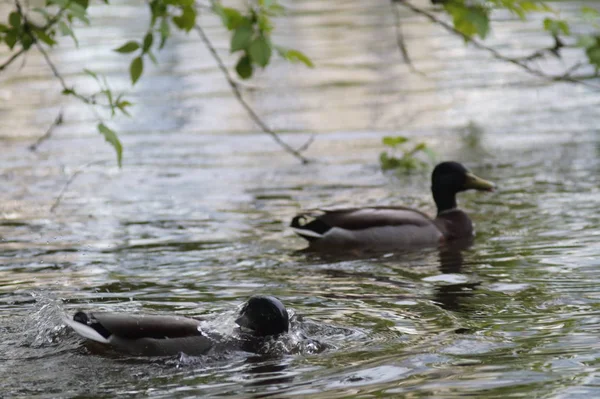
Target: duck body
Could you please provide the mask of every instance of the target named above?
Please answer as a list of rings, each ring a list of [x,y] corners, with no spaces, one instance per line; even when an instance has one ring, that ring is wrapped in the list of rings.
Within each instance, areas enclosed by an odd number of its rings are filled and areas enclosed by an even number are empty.
[[[201,329],[201,320],[186,317],[165,315],[142,315],[108,312],[77,312],[72,318],[65,318],[64,322],[80,335],[95,342],[108,345],[117,350],[129,354],[145,356],[168,356],[183,353],[192,356],[204,355],[214,348],[253,351],[260,346],[262,338],[287,332],[289,320],[286,308],[278,299],[268,296],[253,296],[245,303],[235,323],[246,330],[238,337],[225,337],[215,333],[206,332]]]
[[[290,225],[294,232],[309,241],[309,248],[319,250],[372,249],[379,250],[406,249],[439,245],[452,240],[473,236],[473,225],[468,215],[457,207],[455,196],[458,192],[470,189],[490,191],[494,188],[493,184],[477,177],[460,164],[455,162],[445,162],[436,166],[432,174],[432,191],[438,211],[435,219],[415,209],[399,206],[372,207],[331,210],[314,210],[305,212],[294,217]]]

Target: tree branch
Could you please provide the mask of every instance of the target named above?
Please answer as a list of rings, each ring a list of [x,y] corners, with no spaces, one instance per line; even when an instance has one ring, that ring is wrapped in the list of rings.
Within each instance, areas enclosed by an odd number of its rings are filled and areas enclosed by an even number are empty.
[[[572,70],[580,68],[578,66],[569,68],[568,72],[560,75],[553,75],[547,74],[540,70],[532,67],[526,61],[543,56],[538,51],[526,58],[511,58],[503,55],[497,50],[482,43],[460,31],[450,24],[431,13],[412,4],[406,0],[390,0],[409,9],[415,13],[423,16],[453,34],[459,36],[478,49],[484,50],[491,54],[494,58],[517,66],[524,70],[530,74],[549,81],[560,81],[578,84],[595,89],[600,89],[600,86],[586,82],[585,79],[589,79],[599,77],[597,73],[590,75],[572,76]],[[544,49],[543,52],[547,52],[552,51],[549,49]]]
[[[391,0],[390,4],[395,18],[396,42],[402,57],[409,68],[413,73],[417,73],[425,76],[425,74],[417,69],[413,64],[406,46],[406,42],[404,36],[401,25],[401,17],[399,9],[394,0]]]
[[[2,64],[0,66],[0,71],[2,71],[6,68],[16,60],[23,54],[27,51],[23,48],[20,49],[20,50],[15,53],[6,61]]]
[[[266,124],[256,113],[243,97],[238,85],[231,76],[226,66],[214,47],[212,43],[200,25],[196,24],[195,28],[204,43],[217,63],[218,67],[219,67],[238,101],[246,111],[250,117],[263,131],[271,136],[282,148],[305,164],[310,163],[309,159],[303,156],[299,151],[306,149],[311,142],[313,138],[311,137],[308,142],[301,146],[299,150],[295,149],[281,139],[278,134],[269,127]]]
[[[63,123],[63,111],[61,110],[58,115],[55,119],[54,121],[47,130],[45,134],[36,140],[36,142],[29,146],[29,150],[33,152],[35,152],[40,145],[46,140],[50,137],[55,127]]]
[[[58,195],[50,209],[50,212],[53,213],[60,204],[63,197],[69,187],[78,176],[85,171],[88,167],[99,164],[108,162],[104,160],[98,160],[87,163],[80,167],[70,176]]]

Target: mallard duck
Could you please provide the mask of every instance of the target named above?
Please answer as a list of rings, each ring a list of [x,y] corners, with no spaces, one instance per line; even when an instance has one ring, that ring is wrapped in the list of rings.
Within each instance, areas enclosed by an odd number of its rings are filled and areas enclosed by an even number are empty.
[[[473,236],[472,222],[466,213],[457,207],[456,194],[469,189],[484,191],[494,191],[494,184],[476,176],[461,164],[456,162],[442,162],[435,167],[432,173],[432,193],[437,209],[437,217],[433,219],[418,210],[405,207],[384,206],[330,210],[313,210],[302,213],[294,217],[290,226],[296,234],[309,241],[309,248],[318,250],[363,249],[383,250],[388,249],[405,249],[415,247],[436,246],[448,241]]]
[[[217,334],[203,331],[200,327],[201,321],[197,319],[170,315],[141,315],[106,312],[87,313],[79,311],[71,318],[65,318],[64,322],[82,336],[93,341],[109,345],[118,350],[136,355],[155,356],[175,355],[179,353],[195,356],[204,354],[217,345],[224,345],[228,348],[247,350],[258,346],[255,341],[268,336],[275,336],[288,332],[289,324],[288,312],[282,302],[271,296],[256,295],[251,297],[244,305],[235,321],[244,331],[237,339],[231,337],[226,338]]]

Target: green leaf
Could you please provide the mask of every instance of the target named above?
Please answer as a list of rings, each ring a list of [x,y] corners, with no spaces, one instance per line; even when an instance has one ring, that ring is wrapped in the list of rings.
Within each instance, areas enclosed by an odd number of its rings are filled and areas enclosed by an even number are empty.
[[[158,49],[162,49],[170,35],[170,27],[167,19],[163,18],[161,22],[159,30],[161,37],[161,41]]]
[[[11,26],[18,28],[21,26],[21,17],[19,13],[15,11],[9,14],[9,18],[8,20]]]
[[[253,73],[253,69],[250,58],[248,55],[243,55],[239,60],[235,68],[238,75],[243,79],[247,79],[251,77]]]
[[[122,145],[116,133],[112,130],[102,123],[100,123],[97,127],[100,133],[104,136],[105,140],[111,144],[116,152],[118,165],[121,169],[122,165]]]
[[[47,19],[45,20],[49,20],[53,17],[52,16],[47,10],[43,8],[35,7],[36,8],[32,8],[32,11],[36,12],[42,15]]]
[[[82,7],[82,8],[87,9],[89,6],[89,0],[72,0],[76,3]]]
[[[99,81],[96,73],[86,68],[82,70],[84,71],[83,72],[95,79],[97,81]]]
[[[38,39],[50,46],[54,46],[57,42],[47,34],[44,30],[40,29],[36,29],[32,31]]]
[[[270,42],[263,36],[261,35],[254,40],[250,45],[248,49],[248,53],[253,62],[257,64],[262,67],[264,67],[268,64],[272,54],[272,50]]]
[[[124,114],[128,116],[131,116],[127,110],[126,111],[126,107],[128,107],[132,105],[129,101],[118,101],[116,105],[121,111]]]
[[[113,51],[121,53],[130,53],[135,51],[140,48],[140,44],[138,42],[134,41],[129,41],[120,47],[113,50]]]
[[[182,7],[182,13],[180,16],[176,16],[172,19],[176,26],[185,31],[188,32],[194,27],[196,19],[196,13],[195,9],[190,6]]]
[[[247,49],[251,42],[252,42],[253,30],[251,26],[244,24],[245,25],[238,26],[235,30],[231,40],[231,47],[230,49],[231,53],[237,51]]]
[[[9,49],[11,49],[12,50],[17,41],[17,33],[14,29],[7,32],[4,38],[5,43],[8,45]]]
[[[481,6],[468,6],[453,2],[444,3],[444,8],[453,18],[454,27],[469,38],[473,37],[476,34],[482,38],[485,38],[489,32],[489,21],[488,10]]]
[[[11,28],[10,29],[7,25],[1,24],[0,25],[0,32],[6,32],[10,30]]]
[[[136,83],[142,74],[143,70],[143,61],[141,57],[137,57],[131,62],[130,69],[130,73],[132,84],[133,86]]]
[[[244,18],[241,13],[237,10],[233,8],[223,7],[220,14],[223,23],[227,28],[228,30],[232,30],[236,28],[243,22]]]
[[[310,59],[306,55],[301,52],[297,50],[289,49],[291,50],[287,50],[285,57],[288,60],[292,62],[300,62],[304,63],[304,64],[309,67],[313,69],[314,65]]]
[[[273,30],[273,26],[268,15],[267,15],[263,13],[258,16],[258,26],[260,31],[263,32],[269,33]]]
[[[149,32],[145,35],[143,43],[143,47],[142,51],[145,53],[149,50],[153,43],[153,36],[152,32]]]
[[[593,47],[597,44],[597,40],[595,37],[587,35],[582,35],[578,37],[577,44],[578,47],[587,48]]]
[[[29,34],[23,34],[20,39],[23,49],[27,50],[33,45],[34,41],[33,37]]]
[[[593,65],[597,68],[600,68],[600,46],[596,44],[596,46],[588,48],[586,51],[586,55],[587,55],[590,62]]]
[[[584,6],[581,11],[586,17],[591,18],[596,18],[600,17],[600,11],[590,7]]]
[[[408,141],[409,139],[403,136],[399,136],[393,137],[391,136],[387,136],[382,139],[382,143],[387,146],[393,148],[404,143]]]
[[[154,65],[158,65],[158,62],[156,58],[152,52],[150,51],[149,51],[146,53]]]
[[[561,32],[565,35],[570,35],[570,28],[567,22],[563,20],[557,20],[549,18],[545,18],[543,24],[545,30],[556,36],[558,36]]]
[[[58,26],[60,30],[62,35],[66,36],[70,36],[73,40],[77,48],[79,45],[78,41],[74,33],[68,25],[63,21],[58,21]]]

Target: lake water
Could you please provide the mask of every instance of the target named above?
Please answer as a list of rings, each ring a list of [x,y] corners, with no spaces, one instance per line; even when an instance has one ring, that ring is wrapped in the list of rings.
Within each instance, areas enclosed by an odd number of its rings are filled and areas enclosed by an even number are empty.
[[[112,397],[120,395],[163,397],[300,397],[313,398],[406,396],[417,397],[594,397],[600,393],[600,137],[598,128],[600,95],[589,88],[568,84],[547,84],[464,44],[418,17],[402,10],[403,28],[415,66],[427,76],[411,73],[401,60],[395,39],[394,18],[388,2],[303,0],[292,3],[289,16],[277,20],[277,42],[305,51],[316,64],[315,70],[278,61],[243,87],[250,104],[295,147],[316,135],[305,155],[316,162],[303,166],[257,129],[241,108],[196,33],[178,36],[158,57],[159,66],[147,65],[143,78],[132,91],[126,72],[130,58],[109,51],[127,40],[142,37],[146,28],[146,10],[135,2],[92,7],[93,25],[79,30],[79,51],[66,39],[51,55],[68,82],[85,91],[96,90],[92,79],[80,72],[85,67],[106,75],[115,90],[129,90],[133,117],[106,122],[120,133],[125,148],[123,169],[117,169],[112,150],[95,131],[96,116],[91,108],[60,96],[61,88],[37,53],[0,76],[0,391],[4,397]],[[378,163],[382,136],[399,134],[427,142],[441,158],[462,161],[479,175],[499,184],[495,194],[461,193],[459,201],[476,223],[477,234],[472,247],[441,253],[435,249],[403,254],[384,254],[362,259],[337,259],[295,252],[305,246],[286,226],[303,207],[404,204],[434,213],[429,191],[429,171],[403,176],[381,173]],[[231,332],[236,308],[252,293],[267,293],[281,298],[296,316],[292,332],[269,357],[236,352],[206,357],[141,358],[91,353],[80,338],[63,326],[61,316],[79,309],[181,314],[206,318],[211,328]],[[540,20],[525,24],[510,19],[496,26],[489,43],[514,56],[551,44],[539,31]],[[212,16],[202,16],[200,21],[228,63],[226,34]],[[62,108],[65,121],[35,153],[27,149],[47,128]],[[51,207],[70,176],[80,170],[53,213]],[[300,339],[303,334],[328,346],[322,353]],[[561,6],[567,17],[583,3],[570,1]],[[541,64],[553,71],[557,63]]]

